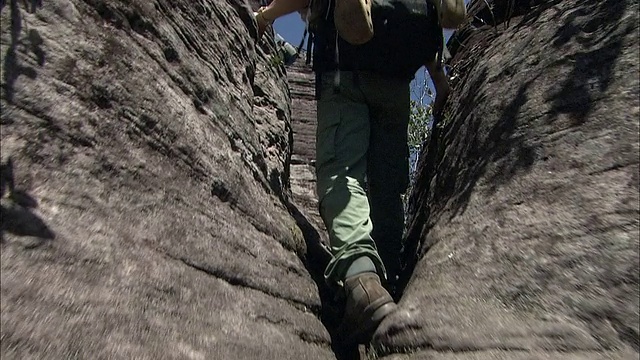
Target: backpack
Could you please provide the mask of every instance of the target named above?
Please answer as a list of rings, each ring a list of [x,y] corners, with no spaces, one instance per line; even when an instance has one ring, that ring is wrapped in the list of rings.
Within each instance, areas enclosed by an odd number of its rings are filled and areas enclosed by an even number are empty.
[[[467,16],[467,10],[463,0],[427,0],[435,6],[438,14],[438,18],[441,26],[446,29],[455,29],[465,21]],[[327,18],[327,16],[331,0],[311,0],[310,3],[307,14],[303,16],[307,22],[311,30],[321,21]],[[376,2],[372,5],[376,7]]]
[[[368,42],[362,45],[351,45],[338,36],[333,23],[333,0],[312,0],[307,18],[309,30],[312,34],[314,50],[314,70],[318,72],[336,70],[358,70],[375,72],[380,74],[411,79],[418,69],[441,54],[443,47],[443,34],[436,5],[429,0],[372,0],[372,17],[374,29],[374,37]]]
[[[463,24],[466,19],[467,15],[466,7],[463,0],[429,0],[433,2],[437,10],[440,25],[444,28],[450,29],[454,29]]]

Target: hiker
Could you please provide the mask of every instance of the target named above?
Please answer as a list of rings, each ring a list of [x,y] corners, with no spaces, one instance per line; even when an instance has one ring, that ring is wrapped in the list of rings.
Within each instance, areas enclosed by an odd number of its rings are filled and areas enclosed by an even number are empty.
[[[371,2],[367,0],[337,0],[336,5],[311,6],[322,10],[320,15],[308,12],[309,0],[274,0],[270,5],[260,8],[255,15],[260,37],[278,17],[297,11],[313,25],[313,68],[316,74],[317,120],[316,147],[316,175],[320,214],[329,232],[332,258],[324,274],[328,282],[343,285],[346,297],[344,317],[338,331],[344,343],[365,342],[373,333],[381,321],[397,307],[389,291],[401,271],[400,254],[404,223],[402,195],[407,189],[409,182],[408,124],[410,116],[410,83],[419,67],[425,64],[435,85],[436,95],[433,111],[440,113],[450,90],[446,77],[436,55],[442,48],[442,29],[434,15],[432,22],[400,37],[391,31],[384,31],[387,21],[392,25],[395,14],[390,13],[384,18],[371,18]],[[424,56],[416,63],[394,46],[406,46],[408,41],[416,43],[414,56]],[[330,0],[312,0],[326,4]],[[403,25],[412,23],[402,20]]]

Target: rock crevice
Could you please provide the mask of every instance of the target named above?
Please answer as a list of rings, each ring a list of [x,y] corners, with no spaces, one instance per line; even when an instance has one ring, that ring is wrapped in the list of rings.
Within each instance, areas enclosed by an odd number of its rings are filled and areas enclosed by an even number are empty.
[[[291,216],[289,169],[291,153],[290,96],[283,66],[272,61],[276,50],[268,38],[255,47],[256,29],[248,5],[242,2],[92,1],[50,0],[28,10],[22,2],[13,0],[1,6],[2,97],[1,102],[3,172],[1,273],[2,335],[0,350],[3,358],[279,358],[334,358],[329,335],[319,318],[320,300],[317,284],[305,268],[306,245],[296,219]]]
[[[411,214],[406,246],[407,265],[400,311],[384,322],[376,338],[385,354],[410,351],[429,356],[422,348],[453,349],[477,349],[484,352],[467,358],[518,358],[523,350],[537,358],[624,358],[637,356],[638,312],[638,157],[638,71],[637,4],[626,1],[592,4],[569,1],[535,1],[508,9],[509,2],[473,2],[469,10],[475,20],[455,34],[450,43],[453,92],[442,123],[419,158],[417,185],[410,201]],[[434,358],[448,358],[453,356],[432,354]]]

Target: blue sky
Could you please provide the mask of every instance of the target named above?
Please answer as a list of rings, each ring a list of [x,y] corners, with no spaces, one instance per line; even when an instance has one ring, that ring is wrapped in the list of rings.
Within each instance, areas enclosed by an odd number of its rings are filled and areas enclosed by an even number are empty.
[[[299,14],[297,12],[290,14],[286,15],[276,20],[274,24],[274,30],[284,38],[288,42],[297,47],[301,41],[304,31],[304,24]]]
[[[299,14],[296,12],[277,19],[274,24],[274,28],[275,32],[281,35],[284,39],[295,47],[299,46],[304,33],[304,23]],[[415,80],[412,84],[412,100],[418,100],[418,94],[422,93],[422,86],[419,84],[424,84],[425,74],[425,69],[423,68],[417,71]],[[452,31],[445,31],[445,38],[448,40],[452,33]],[[433,90],[431,81],[427,81],[427,86]],[[425,98],[423,102],[427,105],[430,101],[430,98]],[[465,0],[466,5],[470,0]]]

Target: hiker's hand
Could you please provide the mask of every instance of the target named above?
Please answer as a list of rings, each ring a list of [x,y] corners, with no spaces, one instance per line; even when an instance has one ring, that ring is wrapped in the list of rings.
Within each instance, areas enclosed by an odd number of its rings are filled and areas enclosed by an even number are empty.
[[[271,20],[266,19],[264,15],[264,11],[267,7],[261,7],[255,14],[254,12],[254,17],[257,23],[258,33],[258,40],[260,40],[264,34],[267,28],[267,27],[271,25],[273,21]]]
[[[447,77],[445,73],[443,68],[436,66],[435,62],[431,62],[427,64],[427,69],[432,80],[436,91],[436,97],[432,109],[434,116],[439,117],[441,116],[443,111],[450,92],[450,88]]]

